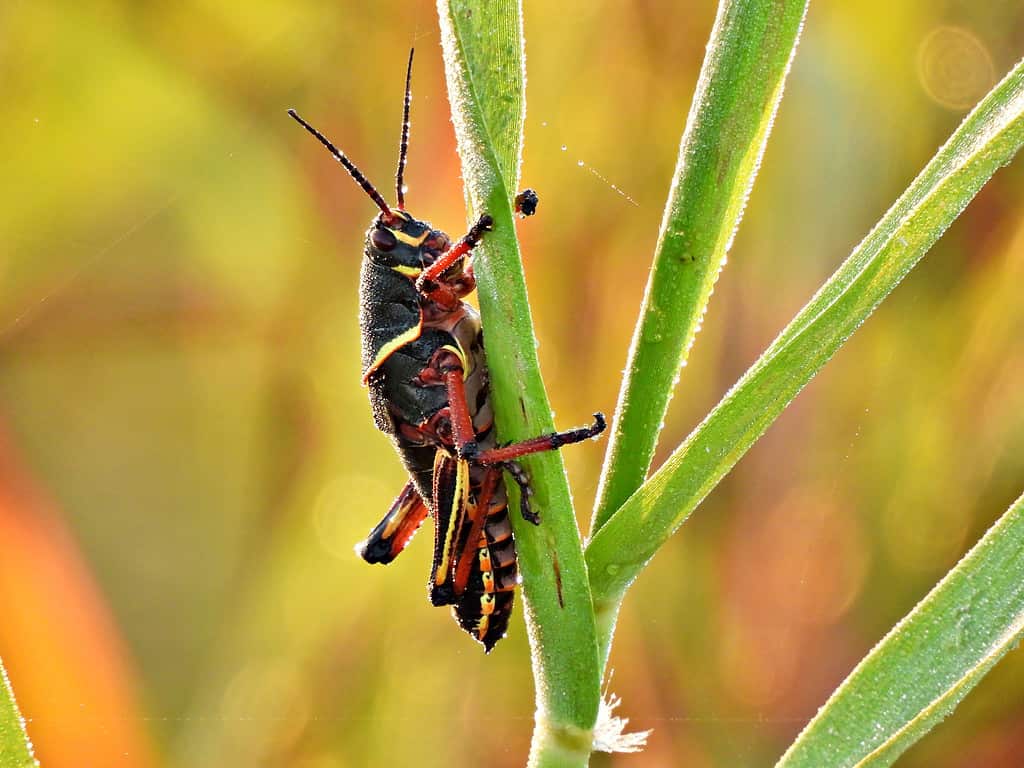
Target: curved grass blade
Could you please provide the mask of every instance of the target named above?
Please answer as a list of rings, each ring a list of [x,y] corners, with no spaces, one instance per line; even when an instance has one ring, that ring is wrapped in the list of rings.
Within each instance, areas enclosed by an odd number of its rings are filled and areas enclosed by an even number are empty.
[[[18,709],[11,686],[2,662],[0,662],[0,768],[23,768],[36,767],[40,764],[33,756],[31,744],[25,730],[25,722]]]
[[[768,138],[807,9],[808,0],[724,1],[720,4],[683,136],[640,316],[632,340],[626,376],[621,387],[591,527],[592,536],[646,479],[661,426],[681,368],[691,347],[738,226]]]
[[[553,422],[536,355],[534,336],[511,206],[518,182],[524,113],[524,70],[521,7],[516,0],[482,3],[465,0],[438,0],[449,95],[472,221],[486,210],[496,223],[475,254],[479,301],[485,327],[495,409],[502,440],[515,440],[553,431]],[[543,524],[535,528],[512,515],[517,538],[537,696],[537,720],[530,765],[559,766],[585,765],[590,752],[591,734],[598,713],[600,683],[595,624],[580,540],[561,457],[554,451],[527,459],[537,509],[543,516]]]
[[[676,450],[667,462],[621,507],[591,541],[586,553],[599,625],[599,638],[605,653],[623,593],[651,557],[760,436],[788,404],[930,248],[997,169],[1010,161],[1024,141],[1024,65],[1022,61],[982,100],[861,244],[724,398]]]
[[[877,767],[890,765],[908,748],[951,712],[1007,651],[1016,646],[1024,635],[1024,498],[1023,494],[982,539],[880,643],[864,658],[818,712],[777,764],[777,768],[816,768],[823,765]]]

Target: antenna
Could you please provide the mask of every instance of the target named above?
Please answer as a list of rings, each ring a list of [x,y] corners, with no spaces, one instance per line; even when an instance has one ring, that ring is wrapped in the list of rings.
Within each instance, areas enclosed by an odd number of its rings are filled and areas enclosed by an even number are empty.
[[[294,109],[289,109],[287,113],[325,146],[328,150],[347,170],[352,177],[363,189],[386,216],[392,216],[391,210],[379,193],[369,181],[349,159],[346,155],[334,146],[327,138],[298,115]]]
[[[405,86],[404,109],[400,145],[400,153],[396,177],[397,206],[399,210],[404,210],[404,198],[403,181],[408,151],[408,144],[410,125],[409,119],[411,102],[411,75],[414,52],[414,48],[410,48]]]

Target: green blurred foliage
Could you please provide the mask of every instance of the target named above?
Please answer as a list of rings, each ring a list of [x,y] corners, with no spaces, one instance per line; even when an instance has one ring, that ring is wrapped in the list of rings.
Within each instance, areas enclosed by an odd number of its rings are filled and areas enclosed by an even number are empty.
[[[534,707],[522,622],[489,658],[425,599],[429,530],[387,570],[366,566],[351,552],[403,485],[402,469],[372,422],[359,379],[356,291],[361,242],[373,205],[283,112],[292,105],[337,141],[390,198],[407,50],[416,44],[409,208],[456,236],[466,220],[431,3],[133,3],[9,2],[0,7],[0,80],[5,86],[3,182],[0,186],[0,421],[38,487],[56,502],[115,621],[142,705],[135,717],[168,766],[522,765]],[[597,765],[756,766],[770,764],[857,660],[929,589],[1019,492],[1024,469],[1024,172],[1019,163],[998,174],[927,258],[684,527],[627,597],[612,657],[613,684],[634,727],[656,729],[644,755],[594,759]],[[683,438],[895,199],[966,111],[1024,50],[1024,8],[1009,0],[834,3],[814,2],[760,177],[667,420],[660,456]],[[613,405],[689,103],[714,11],[713,2],[631,3],[526,3],[528,101],[523,182],[541,192],[540,214],[519,226],[543,366],[558,424],[572,426]],[[1012,653],[945,724],[908,753],[901,766],[1017,766],[1024,755],[1024,657]],[[565,453],[581,519],[588,518],[603,448],[590,442]],[[32,685],[33,669],[10,669],[16,688]],[[30,710],[27,718],[45,721],[45,696]]]

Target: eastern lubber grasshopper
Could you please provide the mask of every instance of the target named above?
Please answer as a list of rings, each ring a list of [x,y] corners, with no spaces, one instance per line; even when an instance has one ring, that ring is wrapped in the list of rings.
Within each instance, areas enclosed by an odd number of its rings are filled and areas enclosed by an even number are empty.
[[[389,563],[401,552],[429,512],[436,522],[429,596],[433,605],[451,605],[457,622],[489,651],[506,632],[518,579],[516,551],[508,515],[504,472],[519,486],[522,517],[537,525],[540,517],[529,507],[532,491],[517,458],[594,437],[605,429],[604,417],[598,413],[592,426],[543,436],[503,446],[496,443],[479,314],[461,299],[476,287],[469,256],[494,222],[486,213],[454,246],[446,234],[405,211],[403,178],[408,148],[412,55],[410,51],[396,184],[397,205],[392,209],[356,166],[318,131],[289,109],[289,114],[330,151],[380,209],[367,231],[361,275],[360,300],[363,375],[377,428],[390,435],[411,477],[385,516],[356,550],[369,563]],[[536,194],[532,192],[516,204],[526,216],[536,208]]]

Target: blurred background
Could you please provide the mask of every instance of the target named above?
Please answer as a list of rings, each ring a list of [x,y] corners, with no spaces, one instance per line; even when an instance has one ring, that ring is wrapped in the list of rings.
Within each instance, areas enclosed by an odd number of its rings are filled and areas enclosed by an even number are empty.
[[[387,439],[375,431],[359,374],[356,296],[362,237],[375,208],[324,151],[284,115],[293,106],[340,144],[388,196],[396,155],[405,56],[416,43],[409,208],[457,237],[466,221],[432,3],[231,3],[223,1],[62,3],[9,0],[0,6],[0,77],[4,92],[0,197],[0,650],[44,766],[300,766],[523,766],[534,706],[521,613],[490,658],[425,598],[429,531],[389,569],[368,567],[351,552],[405,482]],[[619,623],[612,685],[633,728],[655,730],[644,755],[594,758],[595,766],[769,766],[856,662],[930,588],[1022,490],[1024,458],[1024,158],[997,175],[930,254],[701,507],[633,588]],[[814,1],[755,191],[668,416],[659,461],[689,432],[890,205],[974,103],[1024,53],[1024,6],[1013,0]],[[541,192],[539,215],[519,225],[542,363],[559,426],[570,427],[613,407],[679,141],[714,13],[713,1],[626,3],[526,3],[528,106],[523,183]],[[946,722],[908,753],[901,766],[1019,766],[1024,759],[1024,652],[1012,652]],[[587,525],[605,441],[565,451],[581,525]]]

